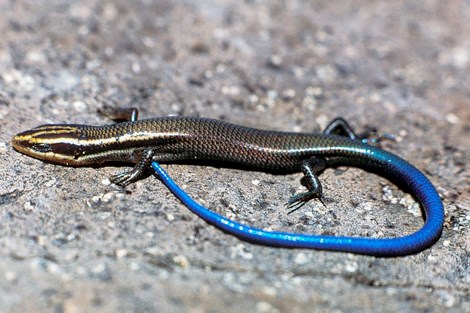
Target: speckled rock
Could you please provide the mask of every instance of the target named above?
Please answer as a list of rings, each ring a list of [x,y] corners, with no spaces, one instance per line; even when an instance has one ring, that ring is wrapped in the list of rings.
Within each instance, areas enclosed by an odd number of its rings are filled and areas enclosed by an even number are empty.
[[[0,312],[470,312],[470,135],[470,38],[469,33],[470,3],[466,1],[127,1],[43,1],[0,1],[0,126]],[[442,196],[446,210],[446,223],[442,237],[432,248],[413,256],[386,259],[320,251],[277,249],[249,244],[222,233],[191,214],[152,176],[121,190],[110,184],[107,177],[122,169],[115,166],[71,168],[42,163],[15,152],[9,143],[14,133],[45,123],[110,123],[96,112],[103,104],[138,107],[142,117],[174,115],[205,116],[260,128],[290,131],[319,131],[335,116],[344,116],[358,131],[370,125],[397,136],[397,142],[385,143],[383,147],[405,158],[427,174]],[[291,215],[283,204],[294,193],[304,189],[299,182],[302,174],[280,175],[235,169],[180,164],[166,166],[170,175],[194,197],[212,209],[240,221],[268,229],[359,236],[397,236],[417,230],[422,224],[421,212],[411,197],[388,180],[354,168],[327,169],[322,175],[327,207],[313,201]]]

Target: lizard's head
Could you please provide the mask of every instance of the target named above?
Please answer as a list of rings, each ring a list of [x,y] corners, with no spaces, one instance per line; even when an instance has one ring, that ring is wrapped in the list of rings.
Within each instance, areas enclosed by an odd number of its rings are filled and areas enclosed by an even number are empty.
[[[56,124],[54,125],[43,125],[20,133],[13,137],[12,142],[14,149],[29,156],[42,160],[54,163],[66,165],[82,165],[83,161],[79,159],[87,152],[83,148],[83,134],[79,127],[72,125],[64,125]]]

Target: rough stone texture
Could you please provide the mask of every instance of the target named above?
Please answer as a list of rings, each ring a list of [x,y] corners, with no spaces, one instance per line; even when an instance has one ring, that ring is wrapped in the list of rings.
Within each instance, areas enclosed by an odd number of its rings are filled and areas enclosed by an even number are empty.
[[[469,181],[470,137],[470,1],[126,1],[0,0],[0,120],[0,312],[364,312],[470,312],[470,185]],[[142,117],[173,115],[206,116],[261,128],[294,131],[318,131],[337,115],[345,117],[359,130],[371,124],[382,131],[398,135],[398,142],[384,145],[425,172],[441,192],[446,209],[446,223],[442,237],[432,248],[413,256],[387,259],[321,251],[277,249],[247,244],[221,232],[192,215],[153,177],[137,182],[124,192],[105,182],[119,167],[69,168],[43,163],[14,152],[9,142],[15,133],[45,123],[109,123],[95,112],[104,104],[139,107]],[[213,167],[209,166],[167,165],[168,172],[194,197],[215,210],[237,220],[267,228],[307,232],[367,236],[396,236],[418,229],[423,221],[411,197],[383,178],[355,169],[326,170],[322,175],[327,208],[314,201],[289,216],[283,204],[295,192],[301,190],[300,174],[279,175]]]

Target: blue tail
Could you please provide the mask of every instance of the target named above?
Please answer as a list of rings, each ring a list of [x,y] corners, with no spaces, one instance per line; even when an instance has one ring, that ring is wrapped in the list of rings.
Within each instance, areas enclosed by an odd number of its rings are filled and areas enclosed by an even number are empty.
[[[180,188],[157,163],[153,161],[152,166],[161,180],[189,209],[207,222],[222,230],[243,240],[262,245],[291,248],[306,248],[346,252],[376,256],[399,256],[417,253],[429,247],[439,239],[442,230],[444,219],[444,209],[438,193],[428,179],[418,170],[409,163],[390,153],[372,147],[363,153],[368,155],[364,159],[371,163],[363,164],[369,167],[383,169],[386,163],[386,172],[404,184],[423,206],[426,216],[425,224],[420,230],[407,236],[396,238],[369,238],[313,235],[274,231],[267,231],[249,226],[233,221],[206,208],[195,201]]]

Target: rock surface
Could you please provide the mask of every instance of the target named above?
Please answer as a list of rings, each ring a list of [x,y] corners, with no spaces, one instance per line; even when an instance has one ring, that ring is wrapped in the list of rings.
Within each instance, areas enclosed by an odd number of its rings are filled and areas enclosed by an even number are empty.
[[[470,312],[470,172],[470,39],[469,35],[470,5],[468,1],[123,1],[43,1],[0,1],[0,121],[0,312],[257,312]],[[417,255],[388,259],[320,251],[277,249],[253,245],[224,234],[191,214],[152,176],[122,190],[110,185],[106,178],[121,169],[114,166],[71,168],[46,164],[15,152],[9,143],[15,133],[45,123],[110,123],[95,112],[105,104],[139,108],[142,118],[171,115],[205,116],[260,128],[290,131],[319,132],[333,117],[344,116],[358,131],[370,125],[398,136],[398,143],[385,143],[384,147],[410,161],[426,173],[443,197],[446,210],[446,224],[441,238],[433,247]],[[194,197],[212,209],[240,221],[266,228],[304,232],[364,236],[400,236],[418,229],[422,223],[421,212],[410,196],[385,179],[354,168],[327,169],[321,176],[328,208],[314,201],[289,216],[283,204],[293,193],[303,190],[299,181],[302,174],[280,175],[243,170],[179,164],[165,166],[172,177]]]

